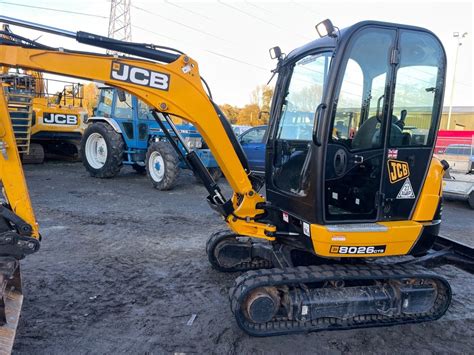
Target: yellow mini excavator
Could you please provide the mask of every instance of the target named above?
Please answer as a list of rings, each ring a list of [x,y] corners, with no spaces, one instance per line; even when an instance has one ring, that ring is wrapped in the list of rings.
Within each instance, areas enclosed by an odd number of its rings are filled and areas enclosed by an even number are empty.
[[[209,262],[219,271],[243,271],[230,290],[231,309],[239,326],[250,335],[263,336],[320,330],[381,326],[435,320],[442,316],[450,304],[451,290],[447,280],[426,268],[430,262],[451,262],[472,272],[472,249],[438,236],[442,209],[441,186],[446,163],[432,157],[443,101],[446,67],[446,56],[442,45],[434,34],[421,28],[397,24],[367,21],[339,30],[328,19],[315,27],[322,37],[285,55],[277,46],[269,52],[278,63],[274,72],[278,77],[273,98],[266,150],[265,180],[250,173],[246,157],[227,120],[212,99],[208,86],[200,76],[197,62],[180,51],[156,45],[124,42],[85,32],[73,32],[1,16],[2,22],[72,38],[82,43],[122,53],[127,56],[115,56],[53,48],[13,34],[0,42],[0,65],[70,76],[103,83],[130,92],[152,108],[151,113],[177,151],[202,180],[209,193],[207,201],[226,221],[228,229],[210,236],[206,246]],[[38,231],[15,148],[4,99],[0,98],[1,117],[0,146],[0,174],[6,199],[1,210],[0,252],[3,259],[14,261],[38,249]],[[203,136],[233,191],[232,196],[225,196],[195,153],[188,150],[169,115],[179,117],[193,124]],[[431,114],[429,120],[418,120],[415,112],[421,109]],[[266,198],[259,192],[265,184]]]

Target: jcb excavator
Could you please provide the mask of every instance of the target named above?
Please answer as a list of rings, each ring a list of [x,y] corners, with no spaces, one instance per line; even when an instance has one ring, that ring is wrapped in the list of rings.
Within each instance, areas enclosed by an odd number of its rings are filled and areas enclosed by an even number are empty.
[[[422,28],[368,20],[339,31],[327,19],[316,27],[322,37],[285,55],[276,46],[270,54],[279,61],[273,74],[278,74],[272,105],[266,152],[266,180],[250,174],[246,158],[227,120],[214,102],[206,82],[201,78],[197,62],[180,51],[156,45],[124,42],[85,32],[73,32],[1,16],[0,21],[75,39],[79,42],[126,54],[122,56],[80,52],[49,47],[19,36],[0,42],[0,64],[76,77],[103,83],[129,92],[153,108],[151,112],[178,152],[202,179],[209,194],[207,201],[225,220],[229,229],[210,236],[206,246],[209,260],[215,269],[228,272],[243,271],[230,290],[231,309],[240,327],[250,335],[263,336],[320,330],[381,326],[435,320],[442,316],[450,305],[451,289],[446,279],[420,265],[437,260],[450,261],[472,272],[472,249],[438,237],[442,209],[441,186],[446,163],[432,158],[444,94],[446,58],[442,44],[434,34]],[[39,235],[12,136],[4,99],[0,99],[1,117],[1,177],[7,201],[2,208],[1,254],[12,261],[38,249]],[[192,123],[203,136],[233,191],[232,196],[225,196],[193,151],[188,151],[169,116],[177,116]],[[421,109],[431,113],[430,120],[418,121],[415,113]],[[260,191],[265,184],[266,198]],[[177,147],[180,143],[185,149],[184,153]]]

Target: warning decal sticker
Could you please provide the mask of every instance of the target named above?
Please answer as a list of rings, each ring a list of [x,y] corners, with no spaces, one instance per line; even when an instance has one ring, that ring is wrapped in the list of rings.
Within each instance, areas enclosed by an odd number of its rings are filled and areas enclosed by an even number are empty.
[[[409,178],[407,178],[404,183],[397,196],[396,199],[415,199],[415,195]]]

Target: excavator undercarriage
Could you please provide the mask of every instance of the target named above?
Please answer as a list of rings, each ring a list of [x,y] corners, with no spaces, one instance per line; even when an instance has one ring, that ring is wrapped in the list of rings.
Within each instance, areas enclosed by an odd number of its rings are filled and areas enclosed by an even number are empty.
[[[211,235],[206,246],[209,260],[215,269],[225,272],[244,272],[235,282],[229,292],[231,308],[239,326],[246,332],[255,336],[267,336],[326,330],[336,330],[413,323],[439,319],[445,313],[451,303],[451,287],[446,279],[430,268],[446,264],[454,265],[468,272],[474,272],[474,249],[443,237],[438,237],[434,247],[423,257],[394,258],[390,261],[350,259],[340,260],[331,260],[320,258],[304,249],[294,247],[293,243],[264,242],[233,234],[226,230]]]

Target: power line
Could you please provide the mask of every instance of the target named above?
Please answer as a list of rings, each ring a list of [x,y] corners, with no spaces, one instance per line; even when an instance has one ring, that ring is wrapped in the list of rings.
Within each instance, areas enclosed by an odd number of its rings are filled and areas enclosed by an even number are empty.
[[[164,0],[164,2],[168,5],[173,6],[193,14],[211,21],[213,21],[213,19],[198,12],[194,11],[182,6],[178,5],[174,3],[170,0]]]
[[[311,8],[307,6],[297,2],[298,1],[293,0],[292,3],[308,11],[309,11],[318,16],[320,16],[320,14],[316,12]]]
[[[226,42],[226,40],[220,37],[194,27],[172,19],[166,18],[158,14],[148,10],[142,8],[135,5],[130,5],[134,8],[138,10],[158,17],[166,21],[174,23],[192,30],[200,33]]]
[[[169,40],[179,42],[179,40],[157,32],[149,30],[145,28],[141,27],[137,25],[131,25],[132,27],[143,31],[146,32],[157,35],[161,37],[169,39]]]
[[[266,72],[269,73],[270,71],[269,69],[244,61],[244,60],[233,57],[217,52],[203,48],[200,49],[203,51],[219,57],[229,60],[255,68]],[[132,27],[136,28],[143,31],[163,37],[173,41],[179,42],[183,42],[182,41],[150,30],[144,28],[136,25],[132,25]]]
[[[31,8],[44,10],[57,12],[64,13],[74,14],[79,15],[93,17],[105,19],[108,19],[108,17],[104,16],[87,13],[73,11],[57,9],[55,8],[43,7],[30,5],[13,3],[10,2],[0,1],[1,4]]]
[[[272,26],[281,30],[285,32],[288,32],[288,30],[278,25],[268,21],[264,19],[247,12],[229,4],[225,3],[221,0],[217,0],[219,4],[246,15],[259,21]],[[307,37],[295,32],[292,32],[298,35],[300,37],[306,39],[304,40],[308,40],[308,37]]]
[[[266,12],[267,13],[273,14],[275,13],[263,7],[259,6],[258,5],[246,0],[245,1],[245,3],[253,7],[257,8]]]

